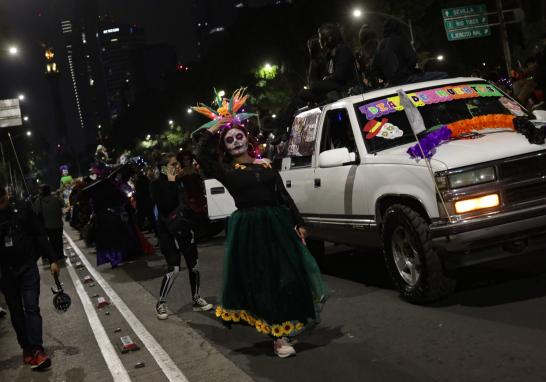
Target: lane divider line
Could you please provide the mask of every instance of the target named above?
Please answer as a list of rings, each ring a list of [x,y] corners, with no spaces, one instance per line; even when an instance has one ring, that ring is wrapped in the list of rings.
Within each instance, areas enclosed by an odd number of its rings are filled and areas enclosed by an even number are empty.
[[[134,314],[120,297],[96,269],[92,266],[83,253],[66,232],[64,232],[65,237],[80,259],[81,262],[86,266],[88,271],[94,279],[101,287],[109,298],[113,303],[142,343],[148,350],[168,380],[174,382],[190,382],[174,362],[168,354]]]
[[[103,357],[112,376],[114,381],[118,382],[130,382],[131,379],[126,369],[120,359],[105,330],[91,301],[70,261],[66,261],[67,269],[76,291],[82,304],[89,323]]]

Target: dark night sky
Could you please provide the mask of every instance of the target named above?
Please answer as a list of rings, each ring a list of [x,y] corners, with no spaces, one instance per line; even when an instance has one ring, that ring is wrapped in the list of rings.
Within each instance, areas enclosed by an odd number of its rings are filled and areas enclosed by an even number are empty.
[[[22,105],[23,113],[30,116],[28,128],[36,132],[35,136],[47,136],[50,143],[55,144],[52,108],[50,104],[50,92],[44,74],[44,64],[42,43],[46,42],[56,48],[58,53],[64,51],[64,44],[61,32],[60,20],[70,18],[72,5],[84,0],[0,0],[0,22],[6,26],[8,31],[8,42],[19,45],[20,53],[17,58],[0,55],[0,99],[16,97],[18,93],[24,93],[27,97]],[[99,13],[114,16],[117,21],[135,24],[144,27],[148,43],[169,42],[176,45],[179,58],[183,61],[191,61],[196,56],[192,18],[190,11],[191,0],[99,0]],[[69,92],[69,82],[64,77],[63,96],[66,102],[70,102],[73,97]],[[77,121],[74,107],[67,107],[67,119],[70,126]],[[64,58],[61,54],[58,61],[61,68],[61,76],[67,77]],[[77,135],[73,140],[78,140]]]

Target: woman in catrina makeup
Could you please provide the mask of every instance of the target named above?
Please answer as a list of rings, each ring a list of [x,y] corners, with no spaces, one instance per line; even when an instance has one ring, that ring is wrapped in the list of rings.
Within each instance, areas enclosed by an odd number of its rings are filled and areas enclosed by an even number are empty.
[[[248,324],[262,334],[273,337],[273,348],[276,355],[283,358],[295,355],[294,343],[291,339],[317,323],[320,311],[327,297],[327,289],[323,281],[317,264],[305,245],[306,230],[303,221],[278,172],[273,169],[269,160],[260,158],[256,142],[246,128],[247,119],[255,115],[247,113],[238,113],[246,100],[243,89],[238,89],[230,100],[217,98],[218,110],[202,105],[193,109],[213,119],[204,125],[198,144],[197,158],[205,175],[219,180],[233,196],[237,209],[228,220],[222,289],[220,302],[216,309],[216,316],[228,325],[235,323]]]

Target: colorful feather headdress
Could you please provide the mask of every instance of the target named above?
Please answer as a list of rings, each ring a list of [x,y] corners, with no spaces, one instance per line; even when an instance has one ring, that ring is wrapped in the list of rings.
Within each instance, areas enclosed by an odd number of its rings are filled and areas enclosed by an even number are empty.
[[[219,125],[221,129],[228,129],[232,127],[242,126],[245,121],[252,117],[257,116],[255,113],[238,112],[244,105],[248,97],[245,93],[246,88],[240,88],[235,91],[230,99],[224,98],[215,90],[215,100],[213,101],[218,107],[216,110],[204,104],[200,103],[195,107],[192,107],[193,110],[211,119],[212,120],[204,124],[194,131],[194,133],[202,129],[207,129],[217,125]]]

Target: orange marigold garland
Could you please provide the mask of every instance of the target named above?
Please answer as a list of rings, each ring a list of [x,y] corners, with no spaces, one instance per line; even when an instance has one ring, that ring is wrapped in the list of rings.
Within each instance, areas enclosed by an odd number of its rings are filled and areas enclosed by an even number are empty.
[[[513,123],[514,116],[505,114],[491,114],[489,115],[485,115],[474,117],[470,119],[461,120],[450,124],[444,125],[452,132],[452,138],[458,138],[462,135],[485,129],[494,128],[507,128],[515,130]]]

